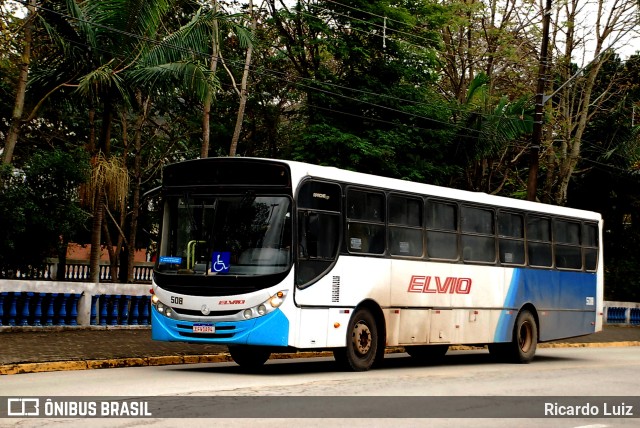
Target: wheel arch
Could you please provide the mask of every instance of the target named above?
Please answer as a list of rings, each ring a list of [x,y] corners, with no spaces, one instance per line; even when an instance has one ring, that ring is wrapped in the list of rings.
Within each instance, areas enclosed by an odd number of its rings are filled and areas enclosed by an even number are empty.
[[[516,319],[519,314],[526,310],[530,312],[534,318],[536,325],[536,333],[537,335],[536,340],[540,341],[539,340],[540,336],[540,324],[539,315],[537,310],[533,303],[529,302],[526,302],[520,309],[516,315]],[[514,329],[515,327],[515,318],[514,320]]]
[[[380,305],[375,301],[371,299],[367,299],[359,303],[354,310],[354,313],[361,309],[366,309],[373,315],[376,325],[378,331],[379,341],[383,348],[386,347],[387,330],[386,329],[386,319],[383,311]]]

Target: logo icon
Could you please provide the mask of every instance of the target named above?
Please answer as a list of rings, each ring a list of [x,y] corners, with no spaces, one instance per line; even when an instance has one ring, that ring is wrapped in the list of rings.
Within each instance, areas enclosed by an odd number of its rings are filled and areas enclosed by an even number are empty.
[[[39,398],[8,398],[7,407],[7,416],[39,416],[40,412],[39,405]]]
[[[218,273],[228,273],[230,266],[230,252],[213,252],[212,257],[212,264],[211,271]]]

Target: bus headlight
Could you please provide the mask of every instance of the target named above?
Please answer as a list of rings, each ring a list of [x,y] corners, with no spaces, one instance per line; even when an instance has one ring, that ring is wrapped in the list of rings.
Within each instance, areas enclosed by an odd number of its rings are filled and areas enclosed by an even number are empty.
[[[286,296],[287,292],[286,290],[282,291],[279,291],[270,297],[264,302],[251,308],[244,310],[243,315],[245,319],[249,319],[258,317],[266,315],[281,306]]]
[[[164,315],[168,317],[172,317],[173,313],[172,308],[168,306],[161,302],[157,296],[158,295],[153,295],[151,301],[153,305],[159,313]]]
[[[285,292],[281,291],[280,291],[270,298],[269,303],[273,308],[277,308],[278,307],[283,303],[285,295]]]

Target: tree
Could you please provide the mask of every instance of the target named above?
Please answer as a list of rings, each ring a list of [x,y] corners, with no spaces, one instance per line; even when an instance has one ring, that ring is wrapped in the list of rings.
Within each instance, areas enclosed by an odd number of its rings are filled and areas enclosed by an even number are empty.
[[[496,101],[489,96],[491,86],[489,77],[483,73],[479,73],[470,84],[465,103],[458,106],[460,112],[456,115],[457,137],[458,147],[455,155],[465,172],[466,183],[458,181],[455,187],[476,191],[483,191],[491,194],[504,193],[514,196],[521,194],[521,186],[517,179],[517,160],[525,149],[523,138],[532,132],[533,120],[531,108],[527,96],[512,102],[505,96]]]
[[[594,98],[594,88],[602,67],[614,53],[611,47],[634,27],[636,20],[636,8],[635,1],[626,0],[596,1],[595,26],[589,34],[593,36],[592,44],[593,48],[591,59],[585,66],[574,73],[572,61],[579,49],[588,49],[587,41],[578,37],[576,31],[586,13],[595,13],[584,8],[585,4],[576,0],[572,0],[564,3],[562,14],[567,21],[562,27],[557,23],[556,32],[565,30],[563,50],[559,56],[557,73],[559,78],[553,93],[555,97],[546,139],[543,144],[543,158],[546,175],[541,200],[561,205],[567,204],[569,184],[581,159],[583,137],[589,122],[612,94],[610,90],[614,85],[614,81],[610,82],[609,89],[603,91]]]
[[[11,164],[15,147],[20,132],[24,111],[25,96],[26,92],[33,38],[33,34],[37,13],[36,8],[37,4],[37,0],[30,0],[27,9],[28,13],[24,23],[22,49],[19,67],[19,75],[16,90],[14,106],[11,121],[11,125],[6,138],[4,148],[2,159],[2,164]]]
[[[291,156],[295,159],[420,181],[444,182],[452,173],[447,155],[451,153],[453,132],[447,127],[450,110],[431,89],[436,78],[434,73],[437,20],[430,20],[440,9],[438,5],[422,3],[402,5],[391,2],[338,4],[334,2],[308,3],[297,2],[293,9],[270,2],[270,12],[282,46],[277,53],[288,58],[296,75],[293,84],[299,99],[291,110],[292,120],[291,127],[306,125],[306,129],[291,140]],[[393,30],[395,35],[406,33],[411,40],[407,42],[391,36]]]
[[[250,33],[241,25],[234,23],[242,15],[226,13],[219,9],[218,1],[212,1],[212,8],[199,8],[190,21],[164,37],[163,42],[154,45],[144,52],[131,76],[138,84],[149,88],[153,86],[171,91],[177,86],[185,90],[191,91],[196,101],[202,104],[202,137],[200,157],[208,157],[210,149],[210,121],[212,101],[218,88],[218,80],[216,73],[219,62],[223,62],[221,32],[231,33],[238,41],[240,46],[249,48],[247,52],[251,52],[252,40]],[[235,85],[232,72],[224,65],[227,71]],[[246,92],[247,71],[243,80]],[[247,54],[250,64],[251,53]]]
[[[250,44],[247,48],[240,89],[238,90],[237,86],[233,86],[239,93],[239,104],[235,127],[229,151],[229,156],[236,156],[238,141],[239,140],[247,101],[247,83],[251,64],[253,49],[253,44]],[[257,17],[254,11],[253,0],[249,0],[249,11],[251,23],[251,30],[255,32],[257,24]]]
[[[601,212],[606,226],[603,245],[605,257],[605,296],[607,300],[637,301],[640,297],[640,281],[636,279],[639,273],[640,258],[636,249],[640,243],[640,201],[637,190],[640,185],[640,130],[633,116],[633,108],[640,100],[640,58],[636,54],[623,63],[618,57],[613,57],[603,65],[594,87],[594,96],[598,97],[605,92],[612,95],[592,117],[588,124],[583,137],[582,168],[575,174],[570,187],[569,205]]]
[[[101,127],[99,136],[95,141],[91,136],[87,146],[93,158],[92,164],[94,169],[87,195],[89,205],[93,208],[92,241],[90,268],[92,282],[99,282],[99,260],[104,211],[108,205],[122,207],[122,202],[113,198],[125,198],[128,187],[128,178],[123,160],[112,156],[111,151],[113,118],[120,106],[127,109],[130,104],[130,88],[127,82],[126,73],[139,57],[145,44],[140,42],[152,40],[161,24],[161,18],[169,9],[170,1],[159,0],[149,3],[112,0],[97,2],[77,2],[68,0],[62,10],[63,14],[49,9],[50,14],[59,18],[50,20],[49,34],[52,45],[64,54],[62,59],[43,66],[39,80],[46,83],[50,89],[46,93],[50,94],[67,87],[75,87],[75,92],[88,107],[92,119],[97,106],[101,113]]]
[[[0,190],[0,216],[3,220],[3,226],[0,230],[0,265],[5,268],[40,269],[45,258],[55,256],[64,258],[66,251],[66,243],[73,239],[83,227],[88,215],[80,206],[77,190],[78,186],[87,180],[89,165],[86,154],[81,150],[66,150],[57,148],[52,150],[37,150],[21,170],[6,165],[2,165],[2,180],[5,184]]]

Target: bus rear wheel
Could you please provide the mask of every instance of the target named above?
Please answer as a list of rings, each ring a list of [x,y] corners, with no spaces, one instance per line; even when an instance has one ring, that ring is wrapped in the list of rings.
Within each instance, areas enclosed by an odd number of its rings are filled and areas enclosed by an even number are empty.
[[[523,310],[518,315],[514,327],[512,343],[497,343],[489,345],[489,350],[492,355],[495,355],[498,360],[507,362],[527,364],[532,361],[536,353],[538,332],[535,318],[529,310]]]
[[[335,349],[334,354],[337,363],[343,366],[354,371],[365,371],[370,369],[376,361],[376,357],[380,354],[378,347],[380,346],[377,325],[373,316],[367,309],[360,309],[354,313],[349,323],[347,331],[347,342],[345,348]]]
[[[261,367],[270,357],[271,353],[268,349],[257,346],[234,345],[228,347],[232,359],[240,366],[247,369],[255,369]]]

